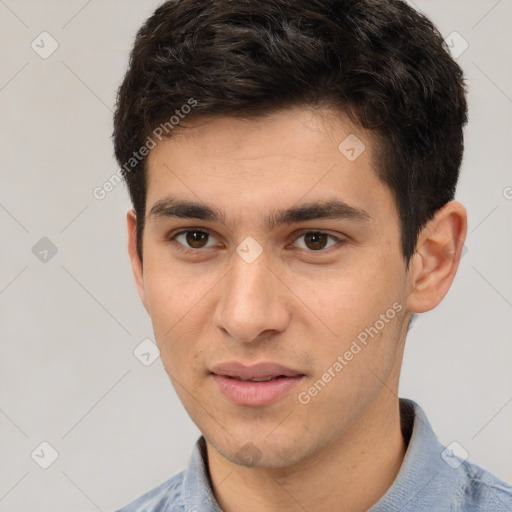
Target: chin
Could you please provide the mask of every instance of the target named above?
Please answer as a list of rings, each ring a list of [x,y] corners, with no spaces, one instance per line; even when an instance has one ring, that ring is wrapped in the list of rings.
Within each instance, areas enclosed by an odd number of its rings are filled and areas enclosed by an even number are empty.
[[[263,438],[259,440],[253,438],[253,441],[242,442],[236,444],[241,447],[236,450],[232,440],[225,446],[213,445],[218,452],[226,459],[236,465],[249,468],[276,469],[286,468],[297,463],[308,455],[304,451],[305,445],[291,442],[289,438],[287,441],[280,441],[274,440],[274,442],[267,441]]]

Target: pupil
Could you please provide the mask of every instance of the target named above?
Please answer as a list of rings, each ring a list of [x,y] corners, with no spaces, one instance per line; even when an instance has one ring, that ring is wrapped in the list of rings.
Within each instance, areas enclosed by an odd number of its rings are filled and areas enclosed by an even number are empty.
[[[204,246],[204,242],[208,241],[207,240],[208,234],[204,232],[198,231],[189,231],[191,232],[187,232],[186,238],[187,242],[191,247],[196,248],[200,248]]]
[[[318,250],[322,249],[326,246],[327,240],[327,235],[323,233],[317,232],[313,232],[305,234],[306,245],[311,249]]]

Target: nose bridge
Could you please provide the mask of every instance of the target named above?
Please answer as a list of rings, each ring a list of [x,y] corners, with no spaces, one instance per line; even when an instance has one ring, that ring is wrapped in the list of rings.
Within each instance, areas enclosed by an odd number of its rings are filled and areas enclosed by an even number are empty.
[[[276,281],[275,277],[267,266],[268,262],[266,255],[262,253],[253,261],[244,259],[240,254],[234,254],[230,263],[231,269],[223,283],[221,295],[215,312],[214,319],[216,326],[222,329],[239,341],[249,342],[254,340],[265,331],[281,331],[285,329],[290,317],[282,298],[283,290]]]

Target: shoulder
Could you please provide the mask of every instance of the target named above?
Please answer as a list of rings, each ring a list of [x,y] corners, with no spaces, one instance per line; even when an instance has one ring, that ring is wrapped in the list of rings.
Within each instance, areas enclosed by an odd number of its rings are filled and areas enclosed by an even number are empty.
[[[460,510],[466,512],[507,512],[512,511],[512,485],[508,484],[472,462],[465,461],[460,467],[460,481],[458,501],[463,505]]]
[[[512,512],[512,486],[469,460],[465,457],[461,457],[454,453],[451,445],[445,446],[439,442],[424,412],[419,405],[410,400],[400,399],[400,408],[402,424],[402,432],[408,445],[405,457],[399,473],[392,486],[371,512],[385,512],[401,509],[403,500],[407,498],[407,503],[411,510],[419,511],[454,512]]]
[[[115,512],[180,512],[184,511],[181,493],[184,472],[175,475],[169,479],[143,495],[134,501]]]

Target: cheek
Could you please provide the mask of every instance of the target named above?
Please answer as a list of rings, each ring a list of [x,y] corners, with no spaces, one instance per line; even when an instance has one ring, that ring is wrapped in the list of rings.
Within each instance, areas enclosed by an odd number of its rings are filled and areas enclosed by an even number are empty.
[[[381,314],[385,314],[388,309],[392,308],[394,303],[401,300],[403,275],[400,271],[399,266],[388,261],[382,256],[373,260],[369,258],[365,260],[361,258],[357,264],[349,264],[326,270],[320,274],[308,276],[295,275],[291,280],[295,294],[308,307],[312,319],[325,334],[338,338],[342,344],[379,320]]]
[[[200,341],[205,338],[205,330],[209,326],[208,305],[209,293],[220,279],[215,275],[210,275],[206,272],[196,272],[192,276],[177,265],[152,265],[148,264],[145,271],[145,288],[148,310],[152,323],[156,342],[159,348],[162,361],[166,369],[176,374],[188,372],[193,369],[194,365],[200,354]]]
[[[323,280],[320,287],[311,282],[301,281],[301,296],[309,298],[309,307],[323,321],[318,323],[313,315],[313,331],[318,332],[317,339],[324,338],[323,342],[310,347],[314,351],[317,362],[314,381],[321,380],[316,387],[322,389],[322,382],[329,381],[329,391],[320,393],[315,407],[322,407],[334,398],[342,406],[366,399],[379,389],[387,379],[397,357],[397,349],[401,334],[401,319],[404,313],[402,290],[404,277],[399,265],[382,256],[373,262],[369,259],[352,268],[341,268],[334,274]],[[311,393],[317,393],[318,389],[311,389]]]
[[[349,426],[372,401],[382,389],[384,383],[389,383],[395,366],[400,359],[401,319],[403,315],[403,308],[399,300],[391,301],[384,292],[378,299],[374,299],[370,310],[364,294],[351,296],[352,300],[342,304],[337,308],[338,314],[331,325],[338,335],[331,338],[334,342],[317,343],[314,348],[316,360],[315,371],[304,387],[300,389],[299,403],[304,405],[311,415],[324,415],[328,430],[332,428],[333,432]],[[325,415],[326,410],[344,411],[342,415]]]
[[[148,307],[151,318],[160,332],[164,329],[168,330],[178,321],[192,311],[204,298],[215,283],[215,277],[197,266],[191,270],[191,266],[170,263],[161,257],[148,257],[144,265],[144,281]]]

